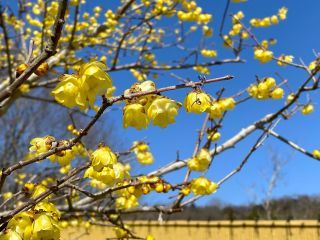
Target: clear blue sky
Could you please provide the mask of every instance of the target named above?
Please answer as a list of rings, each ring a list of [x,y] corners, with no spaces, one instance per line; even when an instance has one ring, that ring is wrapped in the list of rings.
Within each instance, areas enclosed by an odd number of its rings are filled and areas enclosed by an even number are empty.
[[[277,197],[288,195],[293,196],[301,194],[319,194],[318,182],[320,181],[320,162],[310,159],[299,153],[293,153],[292,149],[277,140],[270,137],[263,147],[254,154],[242,171],[231,179],[214,195],[200,200],[198,204],[209,204],[212,200],[217,199],[227,203],[238,204],[248,203],[262,200],[266,189],[266,181],[262,176],[262,172],[268,175],[271,170],[271,157],[269,149],[271,148],[284,159],[291,157],[290,161],[284,166],[282,176],[272,196]],[[288,19],[277,26],[265,29],[257,29],[255,32],[259,39],[274,37],[279,41],[272,49],[276,55],[285,54],[293,54],[296,60],[303,59],[308,64],[314,57],[311,49],[320,50],[320,29],[316,26],[320,19],[319,11],[320,2],[312,0],[301,1],[283,0],[272,1],[268,0],[250,1],[246,3],[232,5],[230,9],[232,13],[240,10],[244,11],[247,19],[272,15],[282,6],[289,7]],[[146,130],[138,131],[134,129],[121,129],[122,111],[117,111],[107,115],[117,123],[120,136],[130,142],[139,139],[147,139],[156,160],[154,165],[147,167],[136,166],[138,170],[146,173],[161,166],[175,159],[177,150],[179,150],[181,158],[185,158],[191,155],[197,135],[196,130],[200,128],[204,115],[187,114],[182,109],[175,124],[163,130],[152,126]],[[255,75],[264,76],[275,76],[276,71],[290,81],[291,86],[296,86],[307,77],[302,71],[288,67],[282,68],[273,63],[262,65],[252,59],[252,51],[247,51],[241,56],[247,60],[247,64],[237,64],[212,67],[211,78],[229,74],[235,75],[234,81],[217,85],[209,85],[205,87],[206,91],[214,93],[223,85],[227,89],[226,94],[231,95],[244,88],[254,81]],[[299,114],[287,121],[281,121],[277,131],[310,150],[320,147],[320,143],[318,139],[320,114],[319,107],[319,93],[313,97],[316,109],[313,115],[305,116]],[[221,143],[252,122],[282,106],[283,101],[264,101],[258,102],[253,100],[240,106],[229,114],[223,125]],[[207,176],[213,180],[218,180],[239,164],[258,135],[254,134],[234,149],[217,156]],[[219,55],[218,59],[232,56],[221,47],[217,34],[224,6],[226,1],[198,1],[204,9],[214,15],[213,27],[216,33],[213,39]],[[111,74],[118,89],[116,93],[120,93],[134,81],[130,74],[126,73]],[[186,170],[184,169],[164,177],[171,181],[182,181]],[[156,82],[159,87],[178,83],[171,76],[162,77]],[[165,94],[181,102],[188,90],[181,90],[178,92]],[[196,72],[184,70],[177,72],[180,76],[188,77],[196,80],[197,76]],[[163,202],[168,200],[162,196],[154,195],[145,198],[146,202],[150,201]],[[175,52],[171,52],[173,57]]]

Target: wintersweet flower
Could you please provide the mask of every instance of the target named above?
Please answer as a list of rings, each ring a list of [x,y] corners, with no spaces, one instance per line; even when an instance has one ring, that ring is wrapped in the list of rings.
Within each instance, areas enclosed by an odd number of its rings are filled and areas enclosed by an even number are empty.
[[[314,158],[319,159],[320,159],[320,150],[317,149],[312,152],[312,153],[314,157]]]
[[[135,153],[137,160],[140,164],[147,165],[152,164],[154,161],[154,159],[149,147],[147,144],[141,141],[137,141],[133,143],[132,151]]]
[[[136,103],[132,103],[126,105],[123,110],[123,127],[125,128],[132,127],[137,129],[140,130],[143,128],[147,128],[148,124],[149,124],[149,120],[146,113],[145,109],[142,104]]]
[[[55,142],[55,138],[51,136],[47,136],[40,138],[41,137],[34,138],[30,141],[31,147],[29,147],[29,152],[31,153],[35,153],[39,154],[44,153],[50,150],[52,146],[53,142]]]
[[[109,75],[106,73],[107,69],[106,65],[101,62],[97,61],[95,61],[84,64],[80,67],[79,74],[81,85],[81,89],[86,90],[87,92],[87,99],[88,99],[91,106],[93,106],[97,95],[101,95],[105,93],[106,93],[108,88],[112,88],[112,81]]]
[[[78,74],[71,74],[73,75],[65,74],[60,78],[61,82],[59,82],[55,88],[51,93],[58,102],[66,107],[71,108],[78,106],[82,110],[86,110],[89,106],[94,107],[95,100],[98,95],[102,95],[108,93],[108,89],[110,89],[109,94],[114,90],[110,76],[106,72],[107,68],[106,65],[101,62],[93,61],[82,65],[81,64]]]
[[[314,106],[311,104],[307,104],[303,106],[301,110],[301,112],[303,115],[307,115],[311,114],[314,110]]]
[[[254,58],[258,60],[262,63],[266,63],[272,60],[273,56],[273,52],[268,50],[260,49],[259,48],[254,50]]]
[[[205,112],[211,105],[211,100],[209,95],[201,91],[197,90],[194,91],[190,92],[189,92],[184,101],[184,106],[187,112],[192,112],[198,114]]]
[[[49,215],[51,214],[45,213],[41,213],[37,214],[33,223],[32,235],[32,239],[49,239],[56,240],[60,239],[60,231],[58,226],[58,222]]]
[[[209,195],[217,191],[218,186],[216,183],[212,182],[204,177],[200,177],[192,180],[190,185],[191,187],[191,191],[196,195]]]
[[[88,88],[83,82],[82,86],[81,83],[79,79],[76,75],[72,75],[64,74],[60,79],[60,81],[55,88],[51,93],[54,97],[56,101],[65,106],[69,108],[72,108],[77,106],[82,110],[86,110],[87,106],[86,92]]]
[[[189,170],[196,171],[203,171],[207,170],[207,169],[209,165],[211,160],[211,156],[208,150],[203,148],[199,152],[196,157],[191,158],[187,163]]]
[[[148,109],[147,113],[148,117],[152,120],[153,125],[159,126],[159,127],[163,128],[168,127],[166,126],[175,122],[175,117],[178,113],[178,111],[181,106],[182,105],[172,100],[165,97],[157,97],[155,100],[154,99]]]
[[[115,154],[113,153],[109,147],[105,146],[101,146],[101,147],[94,151],[91,155],[91,164],[94,170],[98,172],[102,171],[103,168],[114,164],[117,162],[117,158]]]
[[[283,98],[284,94],[284,90],[283,89],[278,87],[279,88],[275,88],[271,93],[271,98],[274,99],[279,99]]]

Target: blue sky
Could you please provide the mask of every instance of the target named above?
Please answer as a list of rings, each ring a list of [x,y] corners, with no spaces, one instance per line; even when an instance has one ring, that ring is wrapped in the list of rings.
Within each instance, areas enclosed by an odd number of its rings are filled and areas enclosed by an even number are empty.
[[[299,153],[295,153],[287,146],[277,140],[270,137],[262,148],[255,153],[241,172],[228,181],[217,193],[212,196],[201,199],[198,204],[210,204],[213,200],[218,199],[225,203],[240,204],[258,202],[263,199],[266,188],[266,180],[262,177],[262,173],[271,176],[271,159],[270,148],[284,160],[290,158],[289,162],[283,167],[282,176],[272,196],[279,197],[288,195],[293,196],[303,194],[319,194],[318,182],[320,181],[320,162],[310,159]],[[230,12],[241,10],[245,13],[247,20],[253,17],[262,17],[274,14],[282,6],[289,7],[288,19],[276,26],[265,29],[258,29],[254,32],[260,40],[274,37],[279,41],[272,49],[276,55],[285,54],[293,54],[296,60],[302,59],[308,64],[314,57],[312,49],[319,50],[320,29],[315,27],[320,18],[317,9],[320,9],[320,2],[311,0],[303,1],[292,1],[287,0],[271,1],[262,0],[231,5]],[[121,129],[121,111],[106,115],[117,123],[120,137],[127,143],[139,139],[146,139],[149,143],[156,160],[154,165],[146,167],[135,166],[137,172],[147,172],[162,166],[176,158],[176,152],[179,151],[181,158],[186,158],[192,154],[197,135],[196,130],[199,129],[205,116],[188,114],[182,109],[174,124],[165,129],[150,126],[147,130],[138,131],[134,129]],[[244,51],[242,57],[247,60],[247,64],[235,64],[212,67],[210,77],[216,77],[231,73],[235,78],[232,82],[207,85],[204,90],[213,94],[223,85],[226,89],[226,95],[231,95],[244,88],[254,81],[255,75],[276,77],[275,72],[279,73],[290,81],[290,86],[295,87],[306,78],[306,74],[300,70],[287,67],[279,67],[274,63],[263,65],[253,60],[252,51]],[[318,138],[320,113],[319,108],[319,94],[312,95],[316,110],[312,115],[303,116],[299,113],[290,120],[282,120],[277,128],[279,133],[300,144],[307,149],[312,150],[320,146]],[[235,134],[242,128],[283,105],[283,101],[256,101],[252,100],[231,111],[223,125],[221,143]],[[206,176],[214,181],[218,180],[239,164],[250,148],[258,135],[254,134],[234,148],[215,158],[211,169]],[[224,6],[226,1],[198,1],[204,10],[214,15],[213,26],[216,32],[213,40],[219,55],[218,59],[233,57],[230,53],[222,48],[217,33]],[[111,73],[119,93],[135,81],[129,73]],[[182,181],[186,170],[185,169],[169,174],[164,178],[175,182]],[[159,87],[178,83],[173,77],[165,76],[156,81]],[[164,94],[182,102],[187,90],[179,90],[179,92]],[[144,199],[145,202],[154,201],[159,203],[168,201],[165,196],[153,195]],[[175,73],[196,80],[197,75],[194,71],[184,70]],[[306,94],[302,99],[306,102]],[[189,40],[196,42],[196,38]]]

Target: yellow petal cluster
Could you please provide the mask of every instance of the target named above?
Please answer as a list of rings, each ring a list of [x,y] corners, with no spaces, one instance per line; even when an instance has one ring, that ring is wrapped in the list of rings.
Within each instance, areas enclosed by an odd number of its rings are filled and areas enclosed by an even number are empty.
[[[232,110],[235,106],[236,103],[235,100],[231,97],[227,98],[226,98],[218,100],[212,101],[210,108],[206,111],[210,114],[210,118],[213,119],[217,119],[222,117],[225,111]]]
[[[106,72],[107,68],[106,65],[101,62],[93,61],[88,63],[81,65],[78,73],[70,75],[68,74],[63,75],[60,79],[60,81],[55,88],[51,93],[54,97],[56,101],[65,106],[69,108],[78,107],[82,110],[86,110],[89,106],[94,107],[95,100],[98,95],[102,95],[106,93],[108,89],[112,88],[112,81],[110,77]]]
[[[318,149],[317,149],[312,152],[312,153],[314,157],[314,158],[319,159],[320,159],[320,150]]]
[[[147,114],[150,120],[152,120],[153,125],[163,128],[167,127],[167,125],[172,124],[175,122],[175,117],[178,113],[178,111],[181,106],[181,104],[180,104],[175,101],[168,98],[159,96],[155,99],[152,102],[148,109]]]
[[[164,128],[169,124],[175,123],[175,117],[178,113],[178,111],[181,106],[181,104],[170,99],[166,97],[153,94],[148,94],[138,97],[136,97],[127,101],[125,106],[123,110],[123,124],[124,128],[133,127],[139,130],[148,126],[150,121],[155,125]],[[125,90],[124,95],[142,92],[152,91],[156,90],[155,82],[149,80],[140,83],[136,83],[132,85],[130,89]]]
[[[314,110],[314,108],[313,104],[309,103],[311,104],[307,104],[305,105],[301,108],[301,112],[303,115],[307,115],[311,114]]]
[[[289,63],[292,63],[294,58],[294,56],[290,55],[283,55],[279,57],[278,60],[277,64],[280,66],[285,66]]]
[[[209,195],[217,191],[218,186],[216,183],[212,182],[204,177],[200,177],[192,180],[190,185],[191,187],[191,191],[196,195]]]
[[[273,58],[273,52],[269,50],[258,48],[257,47],[254,51],[254,58],[260,61],[260,63],[266,63],[272,60]]]
[[[70,143],[68,141],[64,140],[57,142],[54,137],[50,136],[45,136],[43,137],[38,137],[31,140],[30,143],[31,147],[29,147],[30,157],[33,157],[43,153],[47,152],[54,147],[57,147],[66,146]],[[69,165],[71,161],[75,158],[77,154],[82,153],[78,151],[82,148],[78,146],[81,144],[76,144],[78,145],[73,146],[69,149],[63,150],[52,155],[48,157],[52,162],[57,162],[61,165],[64,166]]]
[[[91,165],[86,171],[84,175],[85,178],[89,178],[95,180],[94,184],[100,187],[104,185],[101,184],[99,186],[99,182],[100,182],[107,186],[109,186],[115,183],[122,181],[126,177],[130,177],[126,167],[122,163],[118,162],[116,155],[112,152],[110,148],[106,146],[101,146],[91,154]]]
[[[251,96],[259,100],[269,99],[270,98],[275,99],[279,99],[283,98],[284,94],[284,90],[281,88],[276,86],[276,81],[275,79],[271,77],[267,77],[257,84],[253,84],[248,87],[247,91],[249,94]]]
[[[127,104],[123,109],[123,126],[124,128],[133,127],[139,130],[141,130],[143,128],[147,128],[148,124],[149,124],[149,120],[147,115],[145,109],[142,104],[136,103],[129,103],[131,104]]]
[[[269,27],[269,26],[278,24],[280,20],[285,20],[286,18],[287,13],[288,9],[284,7],[282,7],[282,8],[278,10],[278,14],[262,18],[254,18],[250,20],[250,23],[252,27]]]
[[[195,171],[206,171],[211,161],[211,156],[208,150],[209,149],[202,148],[197,155],[189,160],[188,159],[187,165],[190,170]]]
[[[9,239],[12,240],[18,239],[25,240],[38,240],[49,239],[56,240],[60,239],[60,229],[58,223],[60,217],[60,213],[54,204],[45,201],[37,203],[34,208],[30,210],[18,213],[12,217],[8,223],[6,230],[0,237],[1,240]]]
[[[184,101],[184,106],[187,112],[190,112],[198,114],[205,112],[211,105],[211,99],[209,95],[199,90],[195,90],[193,91],[188,93]]]
[[[145,165],[149,165],[153,163],[154,161],[154,159],[149,147],[145,142],[139,141],[135,141],[133,144],[132,151],[134,152],[139,163]]]
[[[214,50],[207,49],[203,49],[202,51],[201,49],[201,55],[208,58],[213,58],[217,56],[217,52]]]

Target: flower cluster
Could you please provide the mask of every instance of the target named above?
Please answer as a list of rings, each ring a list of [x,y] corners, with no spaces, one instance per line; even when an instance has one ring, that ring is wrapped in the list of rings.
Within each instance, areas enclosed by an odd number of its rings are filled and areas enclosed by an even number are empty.
[[[255,47],[254,54],[254,58],[260,61],[260,63],[266,63],[272,60],[273,58],[273,52],[264,48],[257,47],[256,49]]]
[[[277,15],[273,15],[269,17],[261,18],[263,19],[254,18],[250,20],[250,23],[252,27],[268,27],[272,25],[275,25],[279,23],[279,20],[285,20],[286,18],[287,13],[288,9],[284,7],[280,8]]]
[[[133,144],[132,148],[131,148],[133,152],[134,152],[139,163],[144,165],[148,165],[153,163],[154,161],[154,159],[149,147],[145,142],[139,141],[135,141]]]
[[[8,223],[6,229],[0,237],[1,240],[27,240],[25,239],[36,240],[49,239],[56,240],[60,239],[60,235],[59,220],[61,214],[54,204],[49,202],[47,197],[45,199],[35,205],[32,209],[16,214]],[[30,188],[30,194],[33,199],[46,191],[46,187],[42,185],[38,185],[35,187]]]
[[[128,169],[124,165],[117,161],[117,156],[113,153],[109,147],[101,145],[100,147],[91,154],[91,166],[85,171],[84,177],[90,178],[109,186],[117,182],[122,181],[125,177],[129,177]]]
[[[260,82],[257,84],[251,84],[247,90],[250,96],[251,96],[259,100],[262,100],[270,98],[275,99],[280,99],[282,98],[284,94],[284,90],[281,88],[276,86],[276,81],[275,79],[271,77],[266,77],[268,78],[265,78]]]
[[[201,55],[208,58],[213,58],[217,56],[217,52],[214,50],[207,49],[203,49],[202,51],[201,49]]]
[[[209,180],[204,177],[199,177],[194,179],[193,179],[190,184],[190,187],[193,194],[198,195],[209,195],[217,191],[218,186],[217,184]]]
[[[116,207],[119,209],[127,209],[136,207],[140,204],[138,200],[140,196],[148,194],[152,191],[156,191],[158,193],[164,193],[168,192],[171,188],[170,184],[165,182],[161,179],[157,177],[140,176],[134,181],[124,181],[118,184],[119,187],[123,186],[124,187],[116,192],[118,196],[116,200]],[[130,183],[136,183],[134,185]]]
[[[106,94],[108,89],[112,88],[112,81],[110,77],[106,72],[106,65],[98,61],[94,61],[81,65],[78,74],[66,74],[60,77],[60,81],[55,88],[51,93],[54,97],[56,101],[65,106],[69,108],[78,107],[82,110],[86,110],[89,106],[94,107],[95,100],[97,95],[101,95]]]
[[[187,165],[189,169],[189,170],[196,171],[206,171],[211,161],[211,156],[208,150],[209,149],[202,148],[196,156],[188,160]]]
[[[190,1],[184,0],[182,1],[182,5],[183,11],[177,11],[177,16],[180,21],[184,21],[195,22],[199,24],[207,24],[211,21],[212,17],[212,15],[210,14],[202,13],[202,8],[196,5],[198,4],[194,1]]]
[[[289,63],[292,63],[294,58],[294,56],[290,55],[281,55],[278,59],[277,65],[278,64],[280,66],[285,66]]]
[[[188,94],[185,98],[184,102],[184,106],[187,112],[192,112],[198,114],[205,112],[209,113],[211,119],[220,118],[222,117],[224,112],[230,110],[232,110],[235,106],[235,101],[232,97],[221,99],[215,100],[211,100],[211,97],[207,94],[203,92],[200,90],[196,89],[188,93]]]
[[[45,137],[41,137],[33,138],[30,142],[31,146],[29,149],[29,153],[30,153],[29,157],[33,157],[43,153],[45,153],[52,149],[52,148],[57,147],[68,146],[69,142],[65,140],[57,141],[56,141],[54,137],[50,136],[43,136]],[[69,149],[63,150],[56,153],[48,157],[52,162],[58,162],[60,165],[65,166],[69,165],[74,158],[78,155],[82,155],[83,153],[83,146],[80,144],[76,144]]]
[[[210,113],[210,118],[213,119],[217,119],[222,117],[225,112],[230,110],[234,109],[236,103],[234,99],[230,97],[228,98],[226,98],[212,101],[210,108],[208,110],[209,115]]]
[[[133,127],[139,130],[143,128],[147,128],[150,121],[152,121],[153,125],[163,128],[168,127],[166,126],[175,122],[175,117],[178,113],[178,111],[181,106],[181,104],[173,100],[163,96],[153,94],[149,94],[139,97],[137,97],[127,101],[126,105],[123,110],[123,124],[124,128]],[[130,94],[142,92],[147,91],[155,91],[156,89],[154,82],[150,81],[145,81],[139,84],[138,83],[134,84],[131,88],[126,90],[124,94]]]

